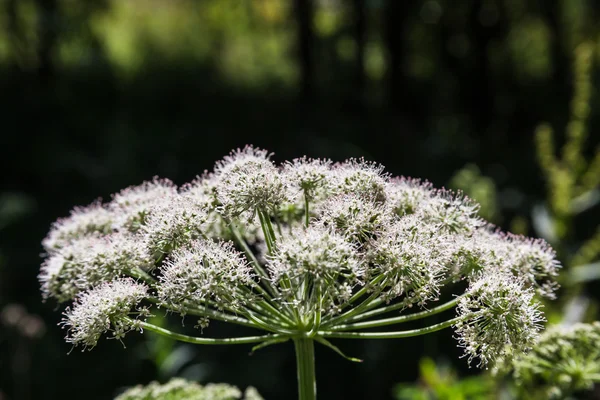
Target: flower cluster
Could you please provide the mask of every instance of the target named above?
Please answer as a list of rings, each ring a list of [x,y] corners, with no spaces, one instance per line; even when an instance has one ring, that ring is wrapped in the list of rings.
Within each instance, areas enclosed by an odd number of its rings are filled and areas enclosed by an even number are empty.
[[[263,400],[254,387],[248,387],[242,398],[242,393],[237,387],[222,383],[218,384],[207,384],[203,386],[194,382],[190,382],[180,378],[173,378],[168,383],[160,384],[157,382],[152,382],[145,386],[140,385],[129,389],[114,399],[117,400],[237,400],[241,399],[246,400]]]
[[[540,397],[551,398],[565,398],[574,392],[591,389],[595,383],[600,382],[600,322],[596,322],[589,324],[579,323],[569,326],[558,325],[550,328],[542,334],[529,354],[515,354],[510,364],[515,379],[524,390],[530,390],[541,387],[544,392],[539,393]]]
[[[324,340],[328,337],[378,337],[376,333],[344,332],[370,326],[382,326],[430,315],[428,309],[444,311],[456,306],[457,316],[439,326],[453,326],[470,362],[477,357],[481,366],[492,363],[509,349],[527,350],[538,335],[543,318],[536,295],[552,298],[556,289],[555,279],[559,266],[553,251],[545,242],[502,233],[477,216],[478,204],[461,194],[433,188],[430,183],[410,178],[391,178],[381,165],[354,159],[339,163],[303,158],[276,165],[267,151],[248,146],[225,157],[213,169],[178,189],[171,181],[158,179],[118,192],[110,202],[75,209],[69,217],[56,221],[43,243],[47,254],[40,275],[44,296],[63,302],[77,299],[65,322],[71,343],[93,346],[100,335],[112,325],[118,336],[136,326],[151,328],[133,308],[142,300],[180,314],[199,317],[199,327],[206,327],[209,318],[258,328],[267,331],[264,341],[307,335]],[[419,313],[372,321],[372,316],[407,310],[413,307],[423,308]],[[456,299],[441,305],[435,305],[446,291],[460,290]]]

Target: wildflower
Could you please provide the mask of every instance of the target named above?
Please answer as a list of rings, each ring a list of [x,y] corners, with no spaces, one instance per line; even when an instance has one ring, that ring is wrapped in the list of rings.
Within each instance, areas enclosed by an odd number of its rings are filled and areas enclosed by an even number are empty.
[[[373,239],[384,230],[390,224],[391,216],[385,206],[368,197],[363,197],[359,195],[338,195],[331,198],[324,202],[317,208],[318,218],[318,223],[331,228],[345,237],[351,242],[360,243]]]
[[[215,171],[218,181],[216,188],[217,199],[221,205],[223,212],[226,216],[233,217],[244,214],[248,217],[252,217],[256,211],[274,211],[284,202],[289,200],[289,194],[277,168],[269,158],[269,154],[265,151],[248,146],[242,150],[238,150],[232,153],[217,164]]]
[[[191,242],[184,248],[176,249],[163,264],[161,270],[160,285],[158,289],[158,295],[162,302],[166,304],[174,310],[183,311],[184,302],[188,301],[199,307],[207,304],[211,300],[220,308],[235,309],[252,300],[250,296],[236,290],[244,285],[249,285],[254,277],[252,269],[248,264],[244,256],[235,250],[231,242],[218,242],[200,239]]]
[[[387,301],[406,294],[410,301],[407,305],[415,303],[423,307],[426,302],[437,298],[442,284],[442,279],[449,263],[452,250],[453,239],[436,224],[425,223],[413,214],[402,218],[389,227],[384,233],[373,245],[371,257],[376,270],[375,274],[380,273],[386,278],[385,285],[388,287],[384,294]]]
[[[120,279],[112,282],[108,282],[78,296],[74,305],[73,309],[69,309],[64,313],[65,317],[61,322],[68,331],[67,342],[71,343],[76,346],[81,345],[92,348],[96,345],[101,335],[106,332],[112,330],[114,337],[120,338],[127,332],[136,328],[135,323],[127,318],[132,308],[139,304],[146,294],[147,287],[130,279]]]
[[[141,226],[140,230],[144,237],[147,245],[151,253],[158,257],[168,253],[174,249],[203,236],[206,230],[205,225],[208,219],[207,213],[203,207],[188,197],[178,195],[170,197],[163,202],[150,209],[147,214],[145,223]]]
[[[569,326],[557,325],[546,330],[533,347],[532,351],[526,354],[515,354],[510,363],[514,371],[513,375],[515,379],[524,390],[530,390],[542,387],[545,395],[550,398],[564,398],[575,391],[590,390],[600,379],[600,322],[595,322],[590,324],[579,323]]]
[[[343,194],[357,194],[371,198],[375,201],[383,203],[386,199],[386,188],[389,179],[387,174],[383,172],[384,168],[380,165],[362,160],[351,159],[343,163],[338,163],[333,166],[333,172],[331,178],[334,193]]]
[[[168,382],[162,385],[157,382],[152,382],[144,387],[140,385],[127,390],[114,400],[154,400],[177,399],[204,400],[233,400],[242,399],[242,393],[237,387],[226,384],[208,384],[204,386],[200,385],[195,382],[191,382],[181,378],[173,378]],[[262,400],[262,398],[254,388],[248,387],[244,395],[244,400]]]
[[[154,178],[154,181],[145,182],[140,185],[127,188],[114,195],[112,201],[106,206],[112,211],[116,217],[116,223],[119,228],[123,227],[131,231],[137,231],[141,225],[145,224],[145,219],[149,209],[153,208],[156,205],[166,201],[173,196],[177,194],[177,188],[170,180]]]
[[[516,353],[528,351],[534,343],[542,327],[543,315],[539,309],[541,305],[534,300],[534,290],[530,288],[525,288],[521,279],[501,271],[490,271],[482,274],[470,284],[465,296],[458,302],[458,315],[463,318],[455,326],[460,346],[464,348],[470,364],[474,358],[479,358],[479,366],[486,366],[507,355],[511,351]]]
[[[39,279],[42,283],[42,290],[45,298],[53,297],[62,302],[73,299],[77,293],[101,283],[115,279],[127,271],[133,270],[137,268],[144,269],[151,267],[152,263],[150,256],[139,239],[128,233],[116,233],[103,237],[98,235],[85,237],[72,242],[58,251],[51,254],[42,266]]]
[[[308,229],[298,228],[278,243],[276,252],[268,259],[267,268],[271,274],[274,285],[281,285],[288,300],[293,302],[295,306],[307,309],[313,309],[314,303],[319,297],[323,297],[323,310],[335,311],[338,305],[347,301],[351,294],[352,287],[358,283],[365,272],[365,266],[360,263],[355,253],[355,247],[341,236],[324,228],[310,226]],[[302,298],[297,298],[294,293],[287,293],[283,284],[284,280],[290,280],[294,287],[306,287],[305,294]]]
[[[290,184],[292,190],[305,196],[310,200],[317,199],[323,199],[330,190],[329,186],[331,182],[328,178],[332,174],[331,165],[331,161],[327,160],[314,159],[310,159],[303,157],[284,164],[282,170],[282,174]]]
[[[110,233],[113,229],[113,225],[115,216],[102,205],[100,201],[96,201],[85,207],[76,207],[71,212],[69,217],[60,219],[53,223],[50,231],[42,243],[45,250],[50,253],[63,247],[73,240],[81,238],[85,236],[97,233]]]
[[[427,200],[431,198],[433,190],[432,185],[428,182],[410,178],[401,177],[392,179],[386,187],[386,196],[389,204],[395,214],[401,217],[405,215],[412,214],[427,204]]]

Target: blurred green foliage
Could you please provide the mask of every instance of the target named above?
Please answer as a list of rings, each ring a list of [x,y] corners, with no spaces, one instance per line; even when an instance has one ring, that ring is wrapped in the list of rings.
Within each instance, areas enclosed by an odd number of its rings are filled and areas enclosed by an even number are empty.
[[[420,360],[419,368],[420,376],[419,381],[416,385],[410,384],[400,384],[395,387],[394,392],[397,400],[481,400],[494,398],[495,390],[495,383],[489,376],[465,378],[460,379],[455,371],[449,365],[442,363],[437,363],[433,360],[429,358],[424,358]]]

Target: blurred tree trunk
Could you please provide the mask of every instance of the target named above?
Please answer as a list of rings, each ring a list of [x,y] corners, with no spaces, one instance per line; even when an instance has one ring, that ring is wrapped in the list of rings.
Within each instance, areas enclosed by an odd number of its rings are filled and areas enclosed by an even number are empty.
[[[39,42],[37,51],[38,61],[38,76],[42,84],[46,84],[50,82],[54,75],[55,71],[52,54],[54,50],[58,34],[59,14],[57,0],[35,0],[39,10],[38,23],[38,34]]]
[[[414,99],[409,99],[407,91],[407,81],[404,70],[405,61],[404,54],[404,43],[403,41],[406,22],[410,7],[416,2],[408,0],[387,0],[384,9],[384,38],[388,52],[388,100],[390,108],[395,111],[402,110],[406,113],[410,112],[409,108],[414,107]]]
[[[314,44],[314,36],[312,26],[314,11],[314,7],[313,0],[295,0],[295,7],[294,11],[298,29],[297,34],[297,48],[300,67],[300,94],[301,100],[307,103],[314,99],[314,60],[312,52],[312,48]]]
[[[358,105],[362,107],[364,100],[366,84],[365,67],[364,65],[365,61],[365,51],[367,27],[366,22],[366,17],[365,0],[353,0],[354,30],[354,34],[356,43],[355,88],[356,91],[355,95]]]

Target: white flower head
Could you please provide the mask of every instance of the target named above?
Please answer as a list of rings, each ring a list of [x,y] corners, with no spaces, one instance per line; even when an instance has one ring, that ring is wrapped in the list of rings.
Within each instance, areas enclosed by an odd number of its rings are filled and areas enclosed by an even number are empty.
[[[355,246],[347,241],[342,236],[322,227],[312,226],[308,228],[297,228],[289,235],[278,242],[276,252],[268,260],[267,267],[272,277],[274,284],[279,285],[283,279],[290,279],[296,288],[306,284],[308,296],[302,299],[288,299],[297,302],[299,307],[310,308],[315,305],[310,301],[316,296],[316,291],[320,289],[323,300],[323,308],[336,312],[338,305],[346,302],[351,295],[352,287],[362,282],[365,267],[357,257]]]
[[[376,202],[386,202],[386,189],[389,179],[388,175],[384,171],[384,167],[378,164],[369,162],[362,160],[350,159],[343,163],[338,163],[333,166],[332,176],[333,192],[340,194],[356,194],[371,198]]]
[[[96,201],[85,207],[76,207],[71,212],[69,217],[62,218],[53,223],[51,228],[48,234],[41,244],[47,252],[55,251],[68,244],[70,241],[78,239],[87,235],[100,233],[107,234],[113,231],[114,215],[102,205],[100,201]]]
[[[423,207],[432,196],[433,192],[431,183],[411,178],[402,177],[398,178],[392,179],[386,187],[386,195],[389,205],[397,216],[402,216],[415,213]]]
[[[173,196],[177,194],[177,188],[169,179],[160,179],[155,177],[152,181],[145,182],[140,185],[127,188],[114,195],[112,200],[108,205],[109,209],[116,215],[118,227],[123,227],[132,231],[137,231],[141,225],[145,224],[145,217],[150,209],[166,201]]]
[[[507,256],[511,270],[515,275],[523,277],[528,285],[535,288],[539,295],[552,299],[555,299],[555,292],[558,288],[558,284],[555,280],[561,267],[560,263],[556,258],[555,251],[542,239],[533,239],[524,237],[519,235],[507,234],[506,239],[508,242],[506,249]]]
[[[327,196],[331,183],[330,179],[332,164],[330,160],[312,159],[302,157],[283,164],[282,171],[282,175],[289,183],[293,192],[298,195],[306,196],[311,200],[320,200]]]
[[[191,242],[186,246],[175,250],[163,264],[161,268],[160,286],[158,288],[158,295],[161,301],[178,312],[186,301],[197,307],[203,307],[208,300],[214,302],[220,307],[226,307],[230,309],[236,309],[252,299],[236,290],[241,286],[251,284],[254,274],[244,255],[234,249],[232,242],[219,242],[211,240],[196,240]]]
[[[105,283],[93,289],[78,296],[73,308],[65,310],[65,317],[61,323],[68,331],[67,341],[75,346],[82,345],[86,348],[92,348],[96,345],[102,334],[112,330],[114,337],[120,339],[129,331],[136,328],[135,321],[130,322],[125,319],[134,307],[140,303],[144,298],[148,289],[146,286],[131,279],[121,279]]]
[[[203,236],[207,226],[208,216],[206,209],[201,203],[197,203],[191,198],[180,195],[176,195],[170,197],[160,204],[150,209],[147,214],[145,223],[140,230],[151,253],[157,258],[177,248]]]
[[[484,221],[478,216],[479,205],[461,193],[454,193],[444,189],[434,191],[432,196],[428,198],[418,212],[423,218],[440,224],[441,228],[454,233],[465,233],[470,234],[485,225]]]
[[[458,303],[458,315],[464,319],[454,325],[459,341],[459,346],[464,348],[469,364],[475,358],[479,359],[479,366],[485,367],[503,358],[511,351],[516,353],[528,351],[535,342],[542,328],[541,323],[545,321],[540,309],[541,305],[534,300],[535,292],[532,288],[527,288],[523,285],[523,281],[511,274],[501,271],[488,271],[479,275],[479,279],[474,280],[470,285],[465,296]]]
[[[194,180],[181,186],[179,192],[183,197],[188,198],[199,205],[203,205],[210,209],[214,209],[219,204],[216,195],[216,191],[219,181],[217,176],[213,173],[205,172],[201,176],[197,176]]]
[[[405,301],[409,307],[414,303],[423,307],[427,302],[438,298],[447,267],[451,259],[455,242],[453,237],[441,230],[438,225],[424,222],[415,215],[407,215],[392,225],[374,244],[370,256],[374,269],[371,273],[382,274],[386,277],[386,289],[383,295],[388,301],[405,294]]]
[[[318,216],[317,223],[335,231],[345,237],[350,241],[359,244],[364,243],[374,239],[386,229],[391,223],[393,217],[386,206],[378,202],[372,198],[354,194],[345,194],[331,197],[318,206],[316,211]]]
[[[289,201],[289,191],[276,166],[269,159],[269,155],[266,151],[247,146],[242,150],[238,150],[225,157],[222,161],[218,162],[215,168],[215,174],[218,180],[216,190],[217,198],[225,215],[230,216],[236,216],[244,214],[250,218],[258,211],[274,211],[283,203]]]
[[[42,284],[42,291],[45,298],[53,297],[61,302],[73,299],[80,292],[104,282],[112,280],[118,277],[125,271],[130,271],[137,268],[146,269],[152,265],[151,257],[139,238],[127,233],[116,233],[106,236],[88,236],[72,242],[58,251],[51,254],[46,260],[42,266],[39,278]]]

